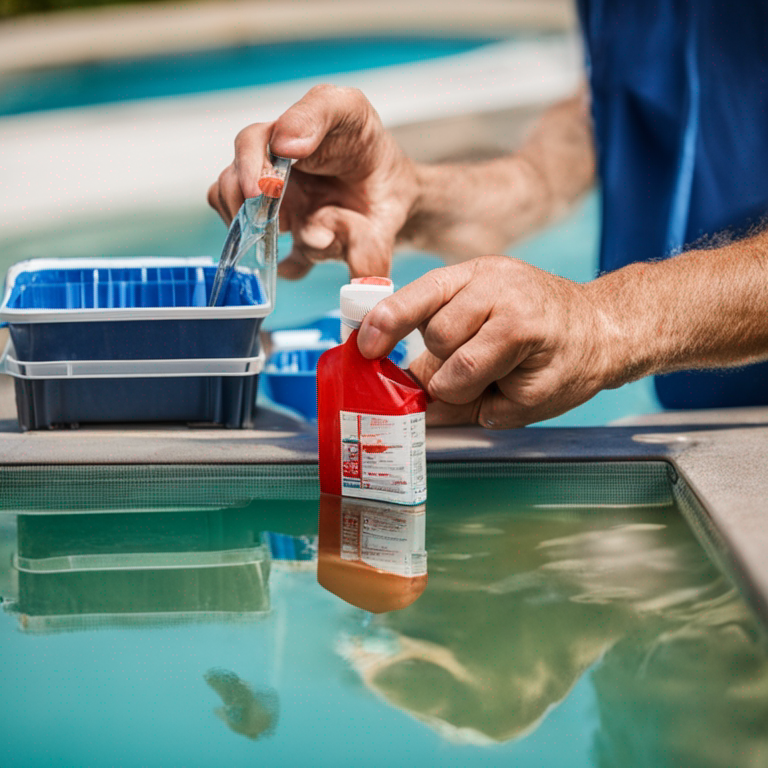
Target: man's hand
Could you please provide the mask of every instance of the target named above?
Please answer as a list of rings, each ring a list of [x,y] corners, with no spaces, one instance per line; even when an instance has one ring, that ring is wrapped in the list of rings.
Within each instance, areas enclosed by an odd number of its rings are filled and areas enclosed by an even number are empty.
[[[428,409],[428,421],[431,425],[476,422],[491,428],[517,427],[556,416],[586,401],[603,388],[615,385],[607,354],[604,318],[592,301],[589,287],[557,277],[518,260],[500,256],[487,256],[449,267],[433,270],[378,304],[365,318],[358,336],[359,349],[368,358],[386,356],[396,343],[416,327],[421,330],[428,351],[413,363],[412,372],[436,401]]]
[[[235,160],[209,189],[208,200],[228,224],[245,198],[259,194],[257,183],[264,167],[267,143],[277,155],[297,159],[281,209],[281,227],[293,235],[293,252],[280,264],[280,274],[291,279],[301,277],[319,260],[345,259],[353,276],[388,275],[394,246],[408,244],[422,250],[433,251],[455,262],[503,249],[563,213],[594,181],[594,153],[586,101],[582,92],[550,108],[526,143],[515,154],[484,163],[449,165],[412,164],[385,130],[375,110],[359,90],[324,85],[314,88],[275,122],[250,125],[239,134],[235,143]]]
[[[278,273],[287,278],[300,278],[317,262],[326,259],[343,259],[348,263],[351,276],[388,275],[395,239],[405,222],[418,192],[414,167],[383,127],[378,115],[362,93],[354,89],[318,85],[273,123],[254,124],[244,129],[235,140],[235,161],[223,171],[208,193],[208,201],[229,224],[245,198],[259,195],[258,181],[265,163],[267,144],[275,154],[296,160],[281,208],[281,229],[293,233],[293,251],[280,265]]]
[[[359,349],[369,359],[386,355],[399,340],[416,327],[422,331],[428,352],[413,363],[412,372],[437,402],[429,406],[429,424],[478,422],[488,427],[515,427],[556,416],[587,400],[602,389],[616,387],[646,375],[701,368],[727,367],[768,360],[768,233],[764,232],[717,249],[692,251],[659,262],[631,264],[585,284],[576,284],[509,257],[489,256],[430,272],[380,303],[365,317],[358,336]]]

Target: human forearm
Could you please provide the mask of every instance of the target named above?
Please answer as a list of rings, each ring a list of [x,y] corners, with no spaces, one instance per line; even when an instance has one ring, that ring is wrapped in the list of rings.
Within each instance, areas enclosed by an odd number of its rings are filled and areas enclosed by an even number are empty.
[[[691,251],[662,262],[634,264],[606,275],[583,287],[601,315],[609,373],[609,386],[616,386],[645,375],[681,370],[726,367],[768,359],[768,232],[718,249]]]
[[[514,155],[483,163],[460,165],[417,165],[418,192],[409,217],[398,238],[400,242],[437,252],[454,260],[463,260],[483,253],[503,251],[514,241],[552,220],[590,187],[594,181],[595,161],[591,129],[584,92],[554,106],[543,116],[532,135]]]

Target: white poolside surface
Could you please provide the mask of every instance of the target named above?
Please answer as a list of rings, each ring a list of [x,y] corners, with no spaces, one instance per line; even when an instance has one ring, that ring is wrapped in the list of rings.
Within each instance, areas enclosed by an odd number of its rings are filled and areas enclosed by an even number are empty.
[[[0,119],[0,241],[42,228],[57,228],[126,211],[174,209],[201,206],[208,187],[232,159],[234,136],[249,123],[273,120],[318,81],[362,88],[388,127],[406,126],[469,115],[492,114],[516,108],[540,107],[572,93],[583,76],[581,49],[574,33],[543,38],[494,44],[437,60],[227,91],[22,115]]]

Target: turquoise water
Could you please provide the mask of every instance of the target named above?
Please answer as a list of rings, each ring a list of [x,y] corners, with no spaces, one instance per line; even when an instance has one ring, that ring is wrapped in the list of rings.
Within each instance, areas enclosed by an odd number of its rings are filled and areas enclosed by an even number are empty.
[[[10,74],[0,77],[0,116],[35,111],[94,105],[231,89],[427,60],[469,51],[492,41],[487,39],[423,37],[328,39],[240,46],[209,51],[200,51],[147,57],[142,59],[122,59]]]
[[[318,586],[311,557],[317,531],[317,488],[313,467],[90,468],[0,470],[0,666],[0,725],[4,766],[189,766],[254,764],[484,766],[634,768],[759,766],[768,762],[768,660],[760,631],[745,603],[696,542],[675,505],[663,465],[431,467],[427,514],[428,585],[422,597],[403,611],[374,615],[348,605]],[[270,554],[266,530],[297,543],[287,561]]]

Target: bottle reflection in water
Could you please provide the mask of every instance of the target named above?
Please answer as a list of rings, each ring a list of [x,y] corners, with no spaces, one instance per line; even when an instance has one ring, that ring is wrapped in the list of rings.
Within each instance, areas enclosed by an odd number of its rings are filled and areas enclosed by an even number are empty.
[[[413,603],[423,592],[427,583],[427,556],[425,548],[425,505],[411,507],[321,494],[319,508],[318,581],[324,588],[356,606],[375,613],[402,609]]]

